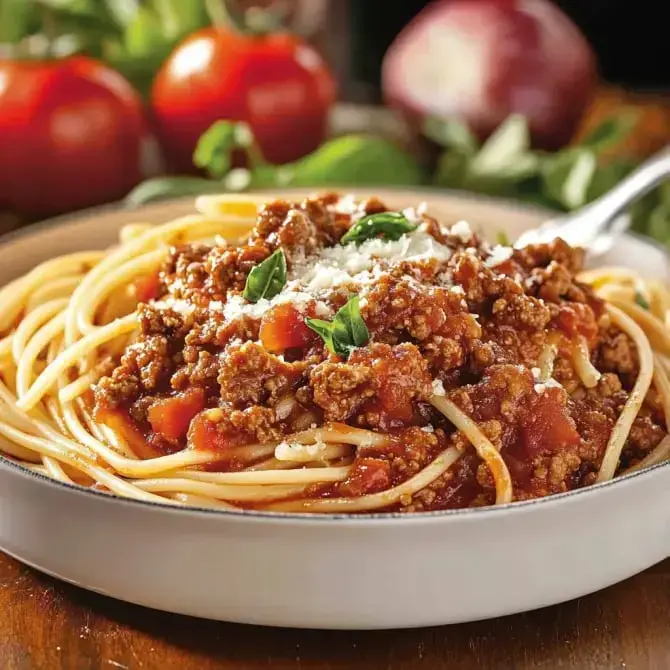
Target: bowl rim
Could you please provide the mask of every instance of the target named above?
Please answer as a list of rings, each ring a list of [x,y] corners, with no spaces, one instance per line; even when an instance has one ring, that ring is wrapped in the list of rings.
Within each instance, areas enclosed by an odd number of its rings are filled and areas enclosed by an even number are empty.
[[[670,466],[670,461],[662,462],[612,479],[585,487],[543,497],[497,505],[421,512],[372,512],[355,514],[300,512],[274,512],[259,510],[233,510],[194,506],[180,506],[167,503],[133,499],[57,480],[26,468],[0,453],[0,469],[55,488],[64,492],[96,497],[112,504],[117,503],[179,514],[215,516],[231,521],[253,520],[257,521],[296,522],[354,523],[360,525],[412,523],[470,518],[480,519],[517,510],[521,512],[539,506],[549,506],[579,496],[595,495],[613,486],[619,486],[641,477],[647,478],[655,472]],[[365,191],[390,193],[394,191],[427,195],[438,194],[463,201],[480,201],[511,211],[515,210],[530,214],[552,216],[550,210],[532,204],[457,190],[426,186],[395,187],[383,186],[366,186]],[[97,215],[130,210],[122,201],[84,209],[31,223],[0,235],[0,249],[15,240],[34,235],[48,229]],[[276,188],[247,192],[265,195],[305,192],[344,191],[348,188],[363,190],[358,186],[330,188]],[[670,253],[663,245],[633,231],[626,231],[625,235],[636,238],[645,244],[656,248],[670,258]],[[193,195],[182,198],[168,199],[159,203],[165,205],[193,202]]]

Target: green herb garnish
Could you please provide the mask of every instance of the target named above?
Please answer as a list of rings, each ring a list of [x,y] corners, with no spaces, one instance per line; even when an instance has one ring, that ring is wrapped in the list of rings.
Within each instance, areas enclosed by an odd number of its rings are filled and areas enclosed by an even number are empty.
[[[650,310],[650,305],[642,293],[638,291],[635,296],[635,303],[642,308],[646,310]]]
[[[392,241],[397,241],[404,235],[417,229],[417,225],[410,223],[406,216],[401,212],[383,212],[365,216],[358,220],[341,239],[340,243],[344,245],[353,242],[359,244],[364,241],[381,235],[384,239]]]
[[[348,301],[336,314],[332,322],[306,317],[305,324],[322,338],[328,350],[346,360],[354,349],[366,345],[369,340],[369,331],[360,314],[359,296],[353,295]]]
[[[264,298],[269,299],[279,294],[286,284],[287,270],[286,258],[282,249],[278,249],[269,257],[251,270],[246,281],[243,297],[250,302],[255,303]]]
[[[505,231],[499,231],[496,236],[496,240],[499,245],[507,247],[513,245],[508,235]]]

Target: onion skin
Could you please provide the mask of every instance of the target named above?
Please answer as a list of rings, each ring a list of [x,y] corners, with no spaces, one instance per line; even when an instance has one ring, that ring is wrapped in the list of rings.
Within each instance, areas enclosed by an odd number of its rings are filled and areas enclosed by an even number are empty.
[[[465,122],[480,139],[484,139],[512,113],[522,114],[528,119],[534,148],[556,150],[570,141],[590,102],[598,79],[597,63],[594,52],[578,28],[560,9],[547,0],[440,0],[429,5],[402,30],[386,53],[382,68],[382,91],[386,104],[400,113],[414,129],[419,129],[425,117],[457,118]]]

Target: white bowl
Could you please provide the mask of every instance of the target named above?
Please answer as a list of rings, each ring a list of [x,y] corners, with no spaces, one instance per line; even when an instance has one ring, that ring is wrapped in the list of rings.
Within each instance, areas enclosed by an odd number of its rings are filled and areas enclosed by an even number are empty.
[[[55,482],[0,459],[0,545],[6,553],[55,577],[116,598],[167,611],[227,621],[280,626],[341,629],[374,629],[429,626],[482,619],[529,610],[574,598],[616,583],[668,557],[670,546],[670,467],[663,465],[582,490],[543,499],[497,507],[411,515],[371,514],[357,516],[285,515],[188,509],[131,501]],[[0,284],[4,283],[51,256],[75,250],[104,247],[114,242],[120,226],[133,220],[163,221],[193,209],[191,203],[179,202],[134,212],[102,211],[32,227],[0,241]],[[390,206],[405,206],[426,200],[430,210],[448,221],[464,218],[491,231],[504,227],[512,236],[537,223],[542,213],[485,200],[422,191],[378,191]],[[648,276],[667,276],[667,258],[662,249],[629,235],[619,241],[605,261],[625,264]]]

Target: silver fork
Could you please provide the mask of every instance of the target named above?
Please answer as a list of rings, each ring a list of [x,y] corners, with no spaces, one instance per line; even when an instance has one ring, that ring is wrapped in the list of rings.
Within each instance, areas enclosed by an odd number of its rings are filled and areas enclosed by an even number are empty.
[[[670,177],[670,145],[651,157],[607,193],[584,207],[570,214],[549,220],[537,228],[525,232],[517,240],[514,246],[518,248],[534,243],[545,242],[560,237],[572,246],[587,248],[590,258],[601,255],[610,249],[615,238],[630,226],[630,217],[624,214],[628,207]]]

